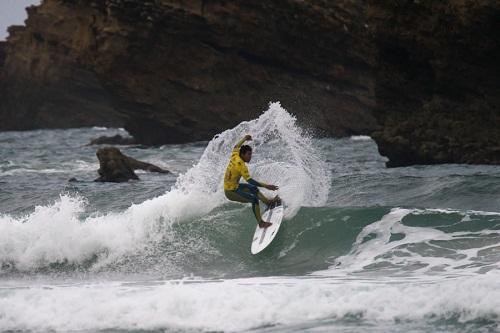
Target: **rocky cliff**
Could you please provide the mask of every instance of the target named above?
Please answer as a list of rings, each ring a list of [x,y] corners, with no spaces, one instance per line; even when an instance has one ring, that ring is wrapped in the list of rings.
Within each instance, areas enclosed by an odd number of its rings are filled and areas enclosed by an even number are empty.
[[[376,103],[375,114],[381,125],[381,129],[372,133],[382,155],[390,157],[389,166],[397,166],[413,164],[466,163],[500,164],[500,37],[500,1],[478,1],[454,0],[450,1],[411,1],[377,2],[369,7],[369,13],[377,55],[375,87]]]
[[[421,163],[463,162],[468,163],[500,163],[498,144],[500,137],[498,126],[499,42],[494,33],[499,31],[499,4],[495,1],[333,1],[276,0],[272,1],[174,0],[44,0],[40,7],[29,7],[26,27],[11,27],[4,53],[0,44],[0,100],[0,130],[100,125],[123,126],[141,143],[156,144],[208,139],[220,131],[259,114],[270,101],[278,100],[307,126],[315,129],[317,134],[339,136],[368,133],[374,137],[381,153],[389,157],[391,166]]]
[[[365,29],[360,20],[352,18],[362,15],[362,9],[354,2],[346,1],[337,3],[285,1],[260,2],[238,1],[95,0],[91,1],[65,0],[45,0],[40,7],[30,7],[26,28],[11,29],[5,66],[11,91],[16,91],[12,106],[3,111],[2,129],[20,129],[42,127],[67,127],[100,124],[123,125],[140,143],[155,144],[207,139],[224,129],[256,116],[266,109],[269,102],[279,100],[308,126],[316,128],[318,133],[338,136],[372,131],[376,123],[370,112],[373,102],[373,80],[367,64],[369,51],[360,34],[353,34],[348,30]]]

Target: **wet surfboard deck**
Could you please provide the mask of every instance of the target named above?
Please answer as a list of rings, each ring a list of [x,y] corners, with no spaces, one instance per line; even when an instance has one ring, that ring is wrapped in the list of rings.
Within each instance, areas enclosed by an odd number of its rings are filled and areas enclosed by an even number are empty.
[[[277,234],[281,224],[283,217],[284,211],[284,207],[282,202],[279,204],[268,207],[262,215],[263,221],[268,221],[272,223],[272,225],[266,228],[260,228],[257,224],[256,228],[251,246],[251,253],[256,254],[260,252],[266,248],[270,244]]]

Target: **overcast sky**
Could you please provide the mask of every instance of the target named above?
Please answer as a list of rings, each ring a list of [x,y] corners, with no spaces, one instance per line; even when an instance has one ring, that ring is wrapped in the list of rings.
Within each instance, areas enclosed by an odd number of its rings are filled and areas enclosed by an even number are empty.
[[[39,4],[42,0],[0,0],[0,40],[4,40],[7,36],[7,27],[11,25],[17,25],[24,24],[24,20],[26,19],[27,15],[25,8],[33,4]]]

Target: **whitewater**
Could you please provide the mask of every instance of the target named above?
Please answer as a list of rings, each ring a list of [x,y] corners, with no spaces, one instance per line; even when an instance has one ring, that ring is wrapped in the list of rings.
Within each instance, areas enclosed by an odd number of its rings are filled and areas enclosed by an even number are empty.
[[[158,147],[122,146],[123,153],[173,171],[169,174],[138,173],[141,180],[117,184],[96,183],[98,163],[89,140],[101,135],[126,134],[123,129],[91,128],[0,133],[0,332],[122,332],[126,331],[191,332],[196,331],[255,332],[490,332],[498,330],[500,307],[499,265],[500,261],[500,170],[494,166],[439,165],[386,169],[374,142],[364,135],[340,139],[318,138],[278,103],[272,103],[260,116],[216,135],[211,141]],[[233,145],[246,134],[252,134],[254,155],[249,167],[253,178],[281,186],[278,194],[286,201],[285,220],[277,237],[267,250],[255,257],[249,253],[255,222],[250,206],[226,201],[222,188],[222,178]]]

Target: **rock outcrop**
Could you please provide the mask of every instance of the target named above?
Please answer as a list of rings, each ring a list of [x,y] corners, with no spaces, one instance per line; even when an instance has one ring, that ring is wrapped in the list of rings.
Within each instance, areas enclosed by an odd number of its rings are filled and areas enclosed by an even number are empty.
[[[500,28],[500,1],[453,1],[395,1],[375,2],[369,7],[371,27],[378,56],[376,63],[376,107],[374,112],[382,127],[372,134],[378,145],[381,154],[389,157],[388,166],[401,166],[415,164],[462,163],[500,164],[500,39],[498,35]]]
[[[129,180],[136,180],[140,178],[133,171],[138,169],[152,172],[165,173],[169,173],[169,171],[149,163],[136,160],[123,154],[118,148],[112,147],[105,147],[98,150],[96,154],[100,164],[100,168],[98,170],[99,177],[94,181],[99,182],[125,182]]]
[[[137,170],[142,170],[151,172],[162,173],[170,173],[170,171],[161,168],[157,166],[150,163],[145,162],[137,160],[131,157],[128,157],[128,163],[132,169]]]
[[[99,0],[45,0],[39,7],[30,7],[25,28],[11,28],[5,65],[11,105],[4,107],[0,115],[0,129],[17,129],[103,125],[124,126],[140,144],[158,144],[204,140],[242,121],[256,117],[267,108],[268,102],[278,100],[308,126],[316,129],[319,134],[339,136],[366,133],[375,127],[376,123],[370,112],[373,105],[373,82],[369,70],[369,48],[359,31],[364,32],[362,4],[349,1],[329,2],[266,1],[262,2],[235,1]]]
[[[0,68],[3,67],[4,61],[5,63],[6,51],[6,43],[0,41]]]
[[[0,51],[0,130],[103,125],[125,127],[138,143],[149,145],[210,139],[215,134],[240,122],[258,116],[270,101],[278,100],[306,126],[315,129],[317,134],[335,136],[369,134],[375,139],[382,154],[388,156],[390,166],[424,163],[499,163],[499,42],[500,2],[491,0],[448,0],[436,2],[414,0],[390,1],[318,0],[233,1],[213,0],[44,0],[40,7],[29,7],[26,27],[11,27],[7,44]]]

